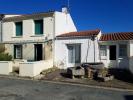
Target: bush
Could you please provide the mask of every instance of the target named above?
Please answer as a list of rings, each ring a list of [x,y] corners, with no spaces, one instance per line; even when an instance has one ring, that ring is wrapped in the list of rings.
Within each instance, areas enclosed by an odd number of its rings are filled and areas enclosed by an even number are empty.
[[[11,61],[12,60],[12,56],[7,53],[0,53],[0,61]]]

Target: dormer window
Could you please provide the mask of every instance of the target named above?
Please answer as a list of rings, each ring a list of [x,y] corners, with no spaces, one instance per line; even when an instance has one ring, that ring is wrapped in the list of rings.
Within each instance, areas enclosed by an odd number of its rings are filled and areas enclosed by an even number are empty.
[[[42,35],[43,33],[43,20],[36,20],[34,21],[35,27],[35,35]]]
[[[16,32],[16,36],[22,36],[23,33],[22,28],[22,22],[15,22]]]

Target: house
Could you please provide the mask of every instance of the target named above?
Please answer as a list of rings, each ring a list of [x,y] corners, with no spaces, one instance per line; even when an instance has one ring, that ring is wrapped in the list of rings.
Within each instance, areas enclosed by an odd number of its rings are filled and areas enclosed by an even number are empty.
[[[1,25],[2,33],[0,34],[1,38],[1,42],[5,47],[5,52],[10,54],[13,58],[13,62],[0,62],[1,69],[6,71],[4,73],[8,74],[13,71],[12,68],[15,67],[19,67],[20,76],[28,76],[33,77],[39,74],[42,70],[56,66],[62,69],[66,69],[67,68],[81,65],[81,63],[96,62],[103,62],[106,68],[116,68],[129,69],[133,72],[133,32],[127,32],[104,34],[99,29],[83,31],[78,32],[72,19],[71,16],[65,7],[63,7],[61,12],[56,11],[52,11],[43,13],[30,14],[24,15],[6,15],[4,19],[1,21]],[[6,65],[8,67],[2,67]],[[3,71],[0,74],[3,73]]]
[[[57,36],[55,42],[55,54],[54,59],[56,63],[55,63],[58,67],[63,68],[72,67],[80,65],[81,63],[90,62],[99,62],[99,48],[98,41],[100,39],[101,31],[98,29],[94,30],[85,31],[77,32],[71,32],[63,34]]]
[[[104,63],[106,67],[111,68],[109,67],[113,68],[112,67],[114,68],[129,69],[132,71],[133,71],[133,32],[119,32],[117,33],[110,33],[102,34],[99,40],[100,50],[100,58],[101,56],[100,60]]]
[[[54,44],[54,40],[55,36],[68,32],[77,31],[77,30],[71,17],[67,10],[68,9],[64,7],[63,9],[62,7],[62,12],[54,11],[47,12],[43,13],[30,14],[24,15],[6,15],[4,19],[3,20],[2,26],[3,26],[2,38],[2,42],[5,46],[6,50],[5,52],[6,52],[13,56],[13,59],[20,60],[24,59],[30,61],[51,60],[52,63],[53,57]]]
[[[71,32],[64,34],[59,35],[56,37],[55,46],[55,58],[54,58],[57,63],[58,66],[60,66],[60,68],[72,67],[82,64],[80,63],[97,62],[103,62],[105,67],[108,68],[113,68],[128,69],[132,69],[133,72],[133,32],[129,32],[113,33],[108,33],[104,34],[99,30],[91,30],[89,31],[75,32]],[[95,38],[93,41],[93,36],[95,36]]]

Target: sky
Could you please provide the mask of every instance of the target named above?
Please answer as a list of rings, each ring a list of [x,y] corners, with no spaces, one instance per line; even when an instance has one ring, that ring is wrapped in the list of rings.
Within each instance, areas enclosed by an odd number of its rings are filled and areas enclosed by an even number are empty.
[[[133,0],[69,0],[70,10],[70,13],[76,26],[79,32],[80,31],[97,29],[101,29],[103,33],[120,32],[133,32]],[[62,6],[67,5],[67,2],[68,0],[0,0],[0,13],[9,14],[27,14],[40,12],[55,11],[61,11]]]

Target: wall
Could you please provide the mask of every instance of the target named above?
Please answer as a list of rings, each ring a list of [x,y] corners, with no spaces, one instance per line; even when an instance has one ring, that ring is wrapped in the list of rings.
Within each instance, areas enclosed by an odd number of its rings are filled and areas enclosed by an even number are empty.
[[[12,72],[12,62],[8,61],[0,61],[0,74],[7,75],[9,75],[10,72]]]
[[[71,39],[73,38],[69,39],[71,38],[67,39],[60,39],[55,41],[55,56],[54,61],[55,59],[55,65],[61,68],[67,68],[68,66],[66,65],[68,65],[67,61],[68,63],[67,59],[68,61],[68,50],[66,45],[68,44],[72,44],[81,43],[81,63],[86,62],[94,62],[94,48],[93,41],[88,38],[79,38]],[[95,54],[96,62],[100,61],[99,60],[99,52],[97,40],[95,42]],[[88,58],[87,55],[87,48],[88,50]],[[72,65],[71,67],[73,67]]]
[[[34,45],[36,43],[25,43],[27,44],[22,44],[22,52],[23,58],[22,59],[33,61],[35,57],[34,52],[35,54]],[[49,59],[53,59],[52,58],[51,54],[52,55],[51,53],[53,52],[48,50],[51,48],[47,48],[48,46],[44,43],[39,43],[37,44],[42,44],[43,46],[43,58],[44,60],[47,56],[47,60]],[[14,45],[16,44],[5,44],[5,52],[10,54],[10,56],[11,54],[14,59]],[[47,51],[44,50],[47,49]]]
[[[72,32],[77,31],[76,26],[75,26],[73,21],[69,13],[66,14],[66,13],[59,12],[55,12],[55,32],[56,36],[64,33]]]
[[[128,57],[129,59],[129,52],[128,52],[130,48],[128,44],[129,44],[128,41],[108,41],[110,42],[106,41],[104,42],[100,42],[100,45],[106,45],[107,47],[107,56],[101,56],[101,61],[104,63],[105,67],[110,68],[115,68],[128,69],[129,65],[129,61]],[[126,57],[119,57],[119,45],[121,44],[126,44],[127,46],[127,54],[128,56]],[[110,55],[109,45],[110,46],[111,45],[116,45],[116,60],[111,60],[109,59]]]
[[[130,41],[129,46],[130,47],[129,54],[130,59],[129,60],[129,69],[133,75],[133,41]]]
[[[43,35],[37,36],[34,34],[34,19],[31,19],[23,20],[23,36],[15,36],[15,23],[13,22],[4,22],[3,25],[3,41],[5,42],[10,41],[8,42],[13,41],[17,41],[17,42],[25,40],[44,40],[46,36],[49,36],[49,38],[52,38],[52,35],[54,31],[54,19],[51,15],[51,17],[46,17],[40,18],[45,20],[43,20],[44,22],[44,28]],[[36,18],[35,20],[37,20]]]
[[[20,65],[19,69],[20,67],[19,71],[20,71],[19,75],[22,76],[26,76],[33,77],[39,75],[42,71],[47,69],[53,67],[53,63],[52,62],[54,61],[50,60],[45,60],[47,61],[43,61],[31,62],[20,63]]]

